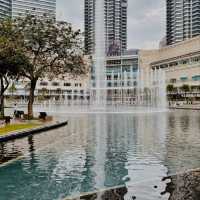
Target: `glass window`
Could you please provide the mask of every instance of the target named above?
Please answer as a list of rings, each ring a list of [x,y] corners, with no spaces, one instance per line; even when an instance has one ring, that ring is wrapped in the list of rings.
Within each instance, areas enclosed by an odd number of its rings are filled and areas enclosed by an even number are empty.
[[[180,77],[180,80],[183,81],[183,82],[188,80],[188,78],[186,77]]]
[[[71,86],[71,83],[64,83],[64,86],[69,87]]]
[[[193,76],[192,79],[194,81],[200,81],[200,75],[195,75],[197,76]]]

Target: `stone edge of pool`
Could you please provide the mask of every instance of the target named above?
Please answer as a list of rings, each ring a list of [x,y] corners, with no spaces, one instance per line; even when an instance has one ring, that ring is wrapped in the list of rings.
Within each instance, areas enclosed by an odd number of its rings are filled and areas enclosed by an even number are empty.
[[[66,126],[68,123],[68,121],[63,121],[61,122],[56,122],[52,124],[48,125],[41,126],[37,128],[29,129],[16,132],[13,133],[9,135],[3,136],[0,137],[0,143],[7,142],[13,140],[19,139],[32,135],[39,134],[39,133],[48,131],[54,129],[64,126]]]
[[[170,110],[187,110],[200,111],[200,107],[169,107]]]
[[[155,193],[159,192],[160,195],[163,196],[167,193],[170,195],[169,198],[175,195],[175,199],[179,199],[177,198],[180,197],[180,193],[184,199],[192,197],[193,200],[195,197],[199,197],[199,192],[200,168],[195,168],[197,169],[192,169],[183,171],[173,174],[169,174],[163,177],[158,177],[154,179],[147,180],[146,182],[139,182],[129,186],[125,185],[118,186],[95,191],[81,194],[76,196],[70,196],[63,199],[61,200],[117,200],[121,199],[120,200],[124,199],[124,195],[128,193],[129,190],[132,190],[132,198],[133,200],[138,198],[136,194],[138,185],[142,188],[145,184],[150,185],[151,188],[153,193]],[[165,183],[165,188],[160,188],[162,190],[159,190],[159,187],[158,183],[154,183],[155,180],[159,180],[160,183]],[[136,189],[133,188],[136,186]]]

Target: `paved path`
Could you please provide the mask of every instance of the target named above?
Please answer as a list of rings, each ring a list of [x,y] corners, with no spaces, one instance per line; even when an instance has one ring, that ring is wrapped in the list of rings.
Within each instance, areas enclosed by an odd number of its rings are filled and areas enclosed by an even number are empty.
[[[185,105],[173,106],[168,107],[171,109],[178,109],[193,110],[200,110],[200,104],[192,104],[194,105],[189,104],[187,105],[186,103]]]

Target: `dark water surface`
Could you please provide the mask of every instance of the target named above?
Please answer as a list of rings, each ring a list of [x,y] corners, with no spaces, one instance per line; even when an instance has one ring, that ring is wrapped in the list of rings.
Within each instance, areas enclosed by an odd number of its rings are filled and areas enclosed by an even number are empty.
[[[114,190],[114,196],[108,191],[106,196],[101,194],[101,199],[138,199],[144,200],[148,199],[153,200],[163,199],[170,200],[200,200],[200,173],[197,168],[200,168],[200,111],[173,111],[164,113],[110,114],[63,114],[58,117],[69,120],[69,125],[65,127],[27,138],[11,142],[0,146],[0,159],[2,163],[0,167],[0,200],[61,200],[69,196],[78,196],[83,193],[104,190],[107,188],[118,187],[117,191]],[[98,195],[94,196],[89,195],[87,199],[98,199]],[[181,173],[192,170],[190,173]],[[18,156],[17,160],[11,160]],[[11,159],[8,163],[4,161]],[[183,187],[190,191],[182,189]]]

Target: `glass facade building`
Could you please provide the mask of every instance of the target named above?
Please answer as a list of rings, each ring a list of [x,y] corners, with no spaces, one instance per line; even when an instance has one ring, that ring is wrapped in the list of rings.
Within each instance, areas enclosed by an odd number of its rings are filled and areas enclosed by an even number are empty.
[[[106,43],[107,53],[110,55],[116,55],[123,51],[125,51],[127,47],[127,0],[104,0],[105,2],[105,17],[106,39]],[[85,48],[86,54],[93,54],[94,52],[95,32],[95,0],[85,0]]]
[[[190,38],[200,35],[200,0],[167,0],[167,44],[170,45],[187,39]]]
[[[9,17],[11,14],[11,0],[0,0],[0,19],[4,18],[5,17]]]
[[[37,14],[38,15],[42,15],[45,13],[54,17],[56,17],[56,0],[12,0],[12,17],[14,18],[23,15],[28,12]]]
[[[0,0],[0,18],[4,18],[5,16],[9,16],[13,18],[20,16],[22,16],[27,13],[27,12],[36,14],[37,15],[41,15],[45,13],[49,15],[52,15],[55,19],[56,17],[56,0]]]

